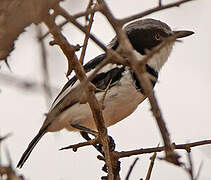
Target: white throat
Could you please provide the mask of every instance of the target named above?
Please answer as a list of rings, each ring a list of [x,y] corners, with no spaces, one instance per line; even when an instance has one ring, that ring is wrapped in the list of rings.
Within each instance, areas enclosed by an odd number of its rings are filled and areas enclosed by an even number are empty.
[[[159,72],[160,70],[167,60],[171,52],[173,47],[173,43],[166,45],[165,47],[161,49],[158,53],[154,54],[152,58],[149,60],[147,64],[151,67],[156,71]],[[135,50],[134,51],[134,52],[138,60],[142,60],[142,59],[147,56],[146,55],[142,55]]]

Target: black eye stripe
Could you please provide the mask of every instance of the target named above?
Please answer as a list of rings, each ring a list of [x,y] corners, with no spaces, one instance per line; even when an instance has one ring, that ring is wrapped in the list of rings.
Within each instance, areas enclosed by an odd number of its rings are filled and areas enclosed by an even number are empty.
[[[134,49],[143,55],[145,55],[145,50],[148,49],[150,50],[156,46],[161,42],[162,38],[165,38],[170,36],[171,34],[166,33],[163,29],[157,28],[146,29],[134,28],[129,29],[131,30],[126,31],[126,33]],[[119,44],[117,40],[113,45],[112,48],[114,50],[116,50]],[[156,40],[155,35],[158,34],[162,37],[161,40]]]
[[[134,28],[127,32],[127,35],[134,49],[143,55],[145,55],[145,51],[146,49],[150,50],[159,44],[161,41],[156,40],[155,38],[156,34],[160,34],[161,37],[165,37],[163,38],[170,36],[162,29],[156,28],[146,29],[142,29]]]

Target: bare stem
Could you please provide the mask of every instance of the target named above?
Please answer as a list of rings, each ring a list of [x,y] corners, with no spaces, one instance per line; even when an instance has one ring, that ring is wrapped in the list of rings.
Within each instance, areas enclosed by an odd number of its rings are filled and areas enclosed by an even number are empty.
[[[87,28],[87,32],[85,33],[85,37],[82,50],[81,55],[79,61],[82,65],[83,64],[86,51],[88,43],[88,41],[90,37],[90,33],[93,22],[94,17],[94,13],[91,13],[89,20],[89,22]]]
[[[118,158],[131,157],[129,156],[144,154],[157,152],[161,152],[165,150],[165,146],[161,147],[157,147],[147,148],[137,149],[139,150],[126,151],[116,152],[116,156],[118,156]],[[190,152],[191,150],[191,148],[204,145],[211,144],[211,140],[202,140],[204,141],[199,141],[191,143],[179,144],[178,145],[174,143],[172,145],[174,149],[179,149],[183,150],[181,149],[188,151],[186,152]]]
[[[107,129],[106,129],[102,113],[102,110],[97,99],[96,98],[93,87],[89,82],[87,89],[85,86],[86,97],[87,95],[87,101],[92,111],[94,119],[97,129],[99,133],[99,139],[103,146],[104,152],[105,154],[106,164],[110,171],[109,172],[109,178],[114,179],[112,168],[111,160],[108,142],[109,144],[109,139],[107,133]],[[62,34],[59,28],[51,18],[49,15],[45,20],[45,24],[47,25],[50,30],[50,31],[54,37],[55,41],[60,47],[67,58],[69,63],[70,63],[75,72],[77,77],[80,81],[87,80],[87,77],[84,70],[82,66],[79,62],[76,55],[75,54],[75,50],[74,46],[70,45],[63,35]],[[55,7],[55,12],[62,10],[59,7]]]
[[[46,48],[45,47],[44,42],[45,41],[41,40],[42,32],[41,27],[38,26],[37,30],[38,32],[37,31],[38,35],[38,38],[37,38],[40,43],[41,55],[42,56],[41,61],[41,65],[43,81],[43,88],[45,93],[46,101],[47,106],[49,106],[51,98],[52,98],[52,94],[50,86],[49,74],[47,62]]]
[[[125,180],[129,180],[129,178],[131,174],[133,169],[134,169],[135,165],[139,159],[140,158],[136,158],[133,163],[130,167],[126,177]]]
[[[150,179],[152,172],[152,171],[154,164],[157,154],[155,151],[153,155],[150,159],[151,161],[150,160],[150,165],[148,169],[147,175],[145,179],[146,180],[150,180]]]
[[[194,1],[192,0],[179,0],[179,1],[172,3],[167,4],[165,5],[161,5],[161,7],[159,2],[159,5],[157,7],[153,8],[137,14],[118,20],[122,23],[120,24],[125,24],[136,19],[138,19],[151,14],[155,12],[162,11],[160,10],[168,9],[174,7],[178,7],[182,4],[190,1]]]

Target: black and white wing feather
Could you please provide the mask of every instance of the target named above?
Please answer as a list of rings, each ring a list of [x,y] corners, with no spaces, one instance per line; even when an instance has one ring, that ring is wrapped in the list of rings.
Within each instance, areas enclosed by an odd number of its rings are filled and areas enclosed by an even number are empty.
[[[96,94],[97,92],[98,94],[99,90],[104,90],[107,88],[108,84],[110,88],[116,84],[121,78],[123,73],[125,70],[125,66],[121,65],[119,65],[107,64],[95,77],[91,82],[95,85],[98,90],[96,90]],[[79,81],[75,75],[74,77],[69,80],[65,85],[59,94],[54,101],[50,111],[51,112],[57,105],[62,103],[68,93],[72,93],[73,89],[77,86],[75,85],[79,83]],[[106,55],[104,54],[98,56],[84,65],[84,69],[86,73],[92,72],[96,67],[98,65],[105,59]],[[76,98],[75,100],[71,101],[71,103],[67,106],[65,106],[63,110],[60,110],[60,112],[67,109],[69,107],[70,107],[80,101]],[[79,94],[81,93],[79,92],[78,92]]]
[[[102,54],[98,56],[93,59],[84,65],[84,69],[86,73],[90,72],[93,69],[98,65],[104,60],[106,56],[105,54]],[[55,99],[52,105],[53,106],[54,106],[56,101],[58,101],[59,97],[60,99],[62,95],[67,89],[72,87],[76,82],[78,80],[76,76],[75,76],[69,80],[64,86],[61,91]]]

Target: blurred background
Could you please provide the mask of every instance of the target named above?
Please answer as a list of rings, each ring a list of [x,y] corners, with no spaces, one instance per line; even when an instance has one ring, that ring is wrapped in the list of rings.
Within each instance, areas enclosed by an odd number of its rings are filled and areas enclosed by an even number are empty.
[[[156,85],[155,90],[165,120],[169,129],[172,141],[178,143],[185,143],[208,139],[211,139],[211,119],[210,115],[211,89],[211,61],[210,46],[211,38],[210,34],[211,30],[211,25],[210,21],[211,4],[210,0],[199,0],[184,4],[178,8],[173,8],[152,14],[144,18],[152,18],[160,20],[166,23],[174,30],[190,30],[195,32],[195,34],[184,39],[182,43],[176,43],[169,60],[161,71],[159,78],[159,83]],[[101,168],[104,164],[96,158],[97,153],[95,149],[91,147],[86,147],[79,149],[76,154],[72,150],[66,151],[58,151],[59,148],[72,144],[83,141],[79,134],[64,131],[52,134],[48,132],[38,144],[23,168],[17,171],[23,174],[26,178],[31,180],[46,179],[56,180],[60,179],[99,179],[103,174]],[[0,121],[0,132],[2,136],[12,131],[12,136],[2,143],[2,153],[4,153],[4,146],[8,147],[15,166],[31,140],[36,134],[41,126],[44,119],[44,113],[47,113],[50,106],[46,101],[42,87],[36,91],[24,90],[0,80],[0,112],[1,116]],[[117,147],[116,150],[130,150],[148,147],[153,147],[162,142],[160,134],[152,114],[147,100],[138,107],[138,108],[132,115],[114,126],[108,129],[110,135],[114,138]],[[39,83],[43,81],[41,69],[41,56],[40,45],[37,39],[37,29],[35,25],[30,25],[23,34],[21,34],[16,42],[15,48],[8,60],[12,71],[11,73],[3,63],[1,66],[1,72],[7,73],[12,76]],[[67,62],[65,57],[57,46],[49,46],[48,43],[52,39],[49,35],[45,40],[50,78],[50,83],[53,88],[53,97],[50,101],[51,103],[63,86],[68,81],[64,74],[67,70]],[[157,6],[158,0],[147,0],[143,1],[137,0],[124,1],[120,0],[106,0],[109,6],[116,17],[121,18],[135,14],[153,7]],[[192,155],[195,175],[197,172],[202,161],[203,165],[201,170],[200,179],[205,180],[211,179],[211,145],[192,148]],[[156,160],[151,179],[189,179],[187,173],[182,169],[160,160]],[[109,24],[103,16],[98,13],[96,13],[92,33],[96,34],[96,36],[106,44],[115,36],[114,32]],[[152,154],[137,156],[140,158],[132,172],[131,179],[145,178],[150,161],[149,158]],[[64,34],[72,44],[83,44],[84,35],[73,26],[69,24],[63,28]],[[80,0],[72,0],[61,3],[69,12],[72,15],[85,9],[88,2]],[[90,40],[85,59],[86,62],[103,52]],[[121,159],[121,176],[124,180],[130,166],[136,157]],[[185,151],[178,151],[182,157],[182,161],[186,162],[187,158]],[[167,0],[162,3],[168,3],[173,2],[172,0]],[[42,25],[43,32],[47,31],[46,27]],[[3,163],[7,163],[5,156],[3,156]],[[84,18],[81,18],[79,22],[84,23]],[[58,22],[62,22],[63,18],[58,18]],[[162,158],[162,152],[157,155]]]

